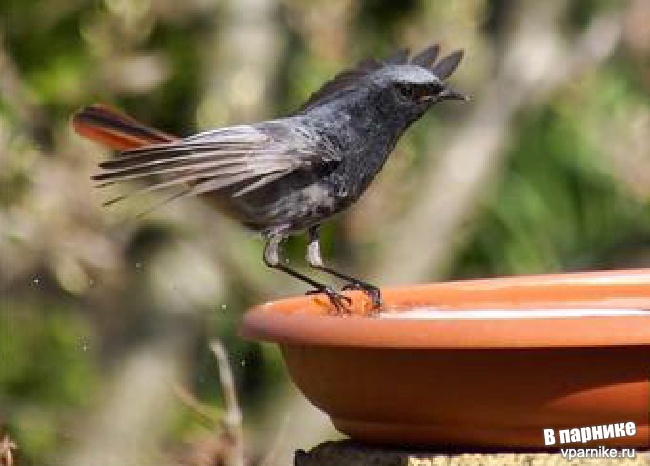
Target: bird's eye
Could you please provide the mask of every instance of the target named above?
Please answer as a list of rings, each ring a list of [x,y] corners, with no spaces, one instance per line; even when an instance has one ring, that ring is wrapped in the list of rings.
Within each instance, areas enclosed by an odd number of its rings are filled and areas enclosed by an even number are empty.
[[[415,86],[413,93],[413,98],[418,101],[428,98],[432,97],[437,94],[433,93],[431,87],[427,85],[418,85],[420,86]]]
[[[400,95],[401,94],[403,97],[408,98],[412,98],[413,96],[413,90],[414,90],[412,85],[405,83],[396,83],[396,88]]]
[[[423,102],[435,97],[444,90],[444,86],[440,83],[431,83],[423,84],[405,83],[396,83],[396,88],[398,92],[403,98],[416,102]]]

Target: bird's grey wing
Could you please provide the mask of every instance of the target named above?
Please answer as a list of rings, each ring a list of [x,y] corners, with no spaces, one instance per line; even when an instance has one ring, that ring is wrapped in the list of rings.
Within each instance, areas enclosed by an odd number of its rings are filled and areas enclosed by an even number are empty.
[[[233,195],[238,196],[259,188],[297,170],[304,170],[339,162],[335,152],[330,150],[315,137],[295,126],[277,121],[252,126],[244,125],[217,129],[177,141],[121,152],[118,158],[99,164],[103,171],[93,177],[103,187],[117,182],[135,179],[144,180],[148,186],[135,192],[143,193],[173,186],[185,186],[181,196],[197,195],[237,185],[237,190]],[[111,200],[107,204],[122,200],[125,195]]]

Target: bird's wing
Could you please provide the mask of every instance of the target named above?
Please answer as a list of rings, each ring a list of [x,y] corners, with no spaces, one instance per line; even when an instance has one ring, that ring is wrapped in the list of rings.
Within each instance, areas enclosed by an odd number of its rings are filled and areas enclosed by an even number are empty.
[[[172,186],[184,186],[181,196],[197,195],[237,185],[236,196],[255,190],[294,171],[311,169],[328,164],[338,163],[339,159],[336,154],[307,133],[289,125],[279,122],[269,122],[255,126],[243,125],[223,128],[203,133],[177,141],[124,151],[115,159],[101,163],[102,172],[93,177],[102,187],[121,181],[136,179],[144,180],[148,186],[135,193],[149,192]],[[111,204],[127,196],[121,196],[106,203]]]

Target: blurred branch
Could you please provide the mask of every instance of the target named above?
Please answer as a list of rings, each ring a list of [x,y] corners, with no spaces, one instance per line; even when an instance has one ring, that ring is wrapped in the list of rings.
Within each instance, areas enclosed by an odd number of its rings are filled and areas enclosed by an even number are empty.
[[[505,45],[504,60],[476,103],[472,112],[445,147],[436,156],[438,165],[427,172],[421,193],[400,223],[409,227],[387,233],[382,249],[383,253],[375,270],[378,281],[390,284],[416,282],[441,276],[461,244],[463,226],[476,212],[488,181],[495,178],[504,160],[504,147],[510,139],[512,124],[516,115],[525,107],[539,102],[555,89],[575,79],[579,75],[611,55],[619,41],[621,34],[621,15],[618,11],[606,13],[594,19],[572,45],[565,45],[562,40],[559,21],[569,2],[557,0],[548,2],[523,2],[515,29]]]
[[[244,454],[244,444],[242,422],[242,415],[237,398],[233,374],[225,349],[219,340],[213,340],[210,345],[211,350],[218,363],[219,377],[224,399],[225,413],[220,419],[211,414],[210,409],[197,400],[189,393],[184,390],[177,390],[184,403],[201,416],[207,418],[217,429],[216,434],[212,433],[207,437],[203,437],[189,447],[180,460],[181,464],[189,466],[210,466],[214,465],[229,466],[242,466],[246,464]]]
[[[210,345],[211,350],[218,362],[219,374],[222,390],[223,390],[226,413],[222,420],[223,427],[231,441],[231,445],[230,454],[227,459],[226,466],[244,466],[244,461],[242,423],[242,414],[237,399],[236,390],[233,376],[226,352],[222,344],[217,340],[213,340]]]
[[[202,403],[191,393],[185,388],[178,384],[174,384],[174,390],[176,395],[183,404],[196,414],[212,424],[218,424],[218,418],[212,411],[210,407]]]

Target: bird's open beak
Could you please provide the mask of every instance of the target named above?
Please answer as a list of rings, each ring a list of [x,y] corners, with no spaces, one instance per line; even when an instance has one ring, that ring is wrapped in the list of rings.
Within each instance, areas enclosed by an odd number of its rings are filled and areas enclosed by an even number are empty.
[[[470,100],[470,97],[454,90],[449,88],[445,88],[438,96],[438,100],[461,100],[466,101]]]

